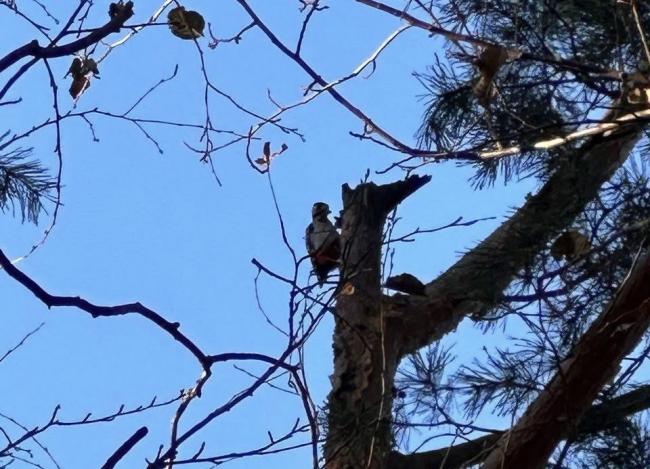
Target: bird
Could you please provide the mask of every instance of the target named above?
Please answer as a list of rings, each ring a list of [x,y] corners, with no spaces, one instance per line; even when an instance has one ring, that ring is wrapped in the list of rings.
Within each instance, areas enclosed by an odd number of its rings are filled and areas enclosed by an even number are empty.
[[[321,286],[330,272],[339,266],[341,253],[341,238],[335,227],[328,217],[331,212],[328,205],[323,202],[316,202],[312,208],[312,222],[308,225],[305,236],[307,251],[311,259],[313,269]]]
[[[179,38],[188,40],[198,38],[202,36],[205,25],[205,21],[202,15],[195,11],[186,11],[184,7],[180,6],[171,10],[168,14],[168,21],[171,32]]]

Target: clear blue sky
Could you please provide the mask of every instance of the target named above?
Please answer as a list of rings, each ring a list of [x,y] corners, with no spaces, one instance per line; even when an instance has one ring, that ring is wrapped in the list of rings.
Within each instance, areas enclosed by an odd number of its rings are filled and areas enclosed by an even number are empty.
[[[18,266],[53,294],[82,296],[95,303],[112,304],[139,301],[182,325],[182,330],[209,353],[240,351],[276,354],[284,350],[284,338],[266,324],[254,301],[252,257],[280,273],[290,273],[293,263],[282,242],[267,179],[250,169],[241,144],[215,154],[214,164],[223,186],[218,188],[209,170],[182,142],[196,145],[200,132],[157,126],[145,127],[164,149],[162,156],[135,126],[99,117],[93,119],[99,142],[94,142],[83,120],[67,120],[62,127],[64,157],[62,206],[56,227],[46,244]],[[193,358],[157,327],[136,316],[96,319],[75,309],[48,310],[17,283],[0,272],[3,325],[0,334],[0,354],[41,322],[47,323],[20,351],[0,364],[1,411],[29,427],[45,423],[56,404],[62,405],[61,418],[73,420],[89,412],[99,415],[112,412],[121,402],[131,407],[147,403],[155,395],[164,400],[193,384],[200,371]],[[314,201],[327,201],[335,212],[340,208],[340,185],[357,183],[366,172],[384,168],[401,156],[347,134],[363,128],[359,121],[326,95],[285,116],[284,124],[301,128],[306,143],[267,127],[261,138],[290,146],[273,164],[273,179],[291,244],[303,255],[303,235]],[[131,115],[201,123],[204,117],[202,77],[194,43],[174,38],[164,25],[143,31],[113,53],[100,66],[101,76],[80,100],[77,108],[122,112],[178,63],[178,77],[149,96]],[[533,188],[530,181],[474,192],[467,181],[471,170],[448,163],[425,168],[434,179],[400,208],[399,232],[444,225],[460,215],[470,218],[497,216],[497,221],[437,233],[398,247],[394,270],[410,272],[428,282],[494,227]],[[410,74],[429,65],[442,44],[419,30],[409,30],[383,53],[373,76],[344,84],[339,91],[397,136],[412,145],[425,105],[417,98],[424,90]],[[268,88],[275,99],[287,105],[301,99],[302,88],[311,82],[304,72],[276,50],[258,30],[251,30],[239,45],[223,44],[210,51],[202,38],[209,76],[218,87],[262,115],[275,110],[265,95]],[[315,15],[304,44],[304,58],[328,80],[346,75],[373,51],[400,22],[351,1],[324,2],[332,8]],[[142,458],[154,456],[159,443],[168,443],[172,406],[107,424],[52,430],[39,437],[65,469],[98,467],[138,426],[146,424],[151,431],[120,467],[143,467]],[[304,420],[299,400],[266,387],[234,411],[215,421],[202,436],[208,443],[207,455],[249,449],[267,442],[266,430],[281,435],[299,416]],[[21,105],[0,107],[3,127],[19,133],[52,115],[51,92],[44,66],[38,65],[25,75],[6,98],[23,98]],[[308,345],[306,355],[309,382],[315,402],[323,404],[329,387],[332,322],[328,317]],[[256,0],[251,5],[282,39],[294,45],[301,23],[298,0]],[[218,367],[202,399],[193,404],[185,423],[222,403],[251,380],[228,364]],[[218,37],[230,37],[248,22],[236,1],[187,1],[183,5],[201,11]],[[37,228],[5,214],[0,218],[1,248],[13,258],[25,253],[40,237],[49,220],[45,216]],[[33,27],[0,6],[2,54],[38,36]],[[232,468],[308,468],[308,450],[230,463]],[[245,132],[253,122],[222,99],[210,97],[214,126]],[[266,278],[260,283],[264,307],[279,324],[286,321],[287,292],[284,286]],[[56,168],[52,127],[24,142],[45,165]],[[448,341],[457,343],[455,352],[468,356],[487,340],[465,323]],[[73,106],[64,78],[71,58],[52,60],[64,113]],[[135,1],[136,23],[147,18],[161,2],[143,0]],[[105,22],[108,2],[98,2],[88,26]],[[36,5],[24,0],[19,6],[56,30]],[[63,20],[76,2],[59,2],[53,11]],[[383,183],[403,177],[395,172],[371,178]],[[198,437],[183,448],[188,454],[200,446]]]

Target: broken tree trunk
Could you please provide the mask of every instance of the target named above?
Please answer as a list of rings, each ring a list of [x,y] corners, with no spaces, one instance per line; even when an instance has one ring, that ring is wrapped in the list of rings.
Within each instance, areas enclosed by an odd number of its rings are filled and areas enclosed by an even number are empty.
[[[384,225],[387,215],[403,200],[429,181],[430,177],[412,176],[402,181],[380,186],[366,182],[352,189],[347,185],[343,185],[342,246],[341,285],[346,287],[337,299],[333,342],[334,370],[328,405],[328,424],[325,448],[326,468],[331,469],[380,469],[384,467],[393,443],[391,429],[392,387],[400,355],[398,349],[401,342],[389,318],[382,309],[381,274],[381,252]]]

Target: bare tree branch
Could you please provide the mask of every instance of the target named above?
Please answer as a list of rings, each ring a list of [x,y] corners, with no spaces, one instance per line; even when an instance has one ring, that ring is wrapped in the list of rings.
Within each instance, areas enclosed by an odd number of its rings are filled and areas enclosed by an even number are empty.
[[[44,47],[40,46],[36,40],[30,42],[16,49],[8,54],[0,60],[0,73],[12,65],[26,57],[31,56],[38,59],[42,59],[59,57],[71,55],[102,40],[109,35],[119,31],[122,26],[133,14],[133,2],[129,1],[124,6],[120,13],[113,18],[103,26],[95,30],[86,36],[67,44],[60,46],[48,46]]]
[[[58,296],[49,294],[33,280],[13,265],[1,249],[0,251],[0,265],[4,268],[8,275],[16,280],[30,291],[49,308],[69,306],[78,308],[89,313],[94,317],[108,317],[129,314],[138,314],[151,321],[165,331],[192,353],[206,370],[210,368],[210,359],[186,336],[179,329],[181,324],[168,321],[154,311],[138,303],[125,304],[114,306],[107,306],[95,305],[80,297]]]

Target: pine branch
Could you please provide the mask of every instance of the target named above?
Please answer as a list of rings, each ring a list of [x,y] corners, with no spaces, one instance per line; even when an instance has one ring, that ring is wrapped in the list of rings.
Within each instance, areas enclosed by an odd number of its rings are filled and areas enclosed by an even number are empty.
[[[501,438],[484,463],[483,469],[496,469],[502,467],[517,467],[542,468],[561,439],[582,416],[602,387],[615,376],[619,362],[637,346],[650,325],[650,255],[644,250],[610,304],[579,341],[571,356],[560,365],[560,370],[515,425]]]
[[[56,181],[48,175],[47,170],[37,161],[27,159],[32,155],[32,149],[18,148],[0,156],[0,210],[4,212],[10,210],[15,215],[17,208],[23,221],[27,220],[37,224],[40,213],[45,211],[44,201],[54,201],[52,192],[56,187]]]

